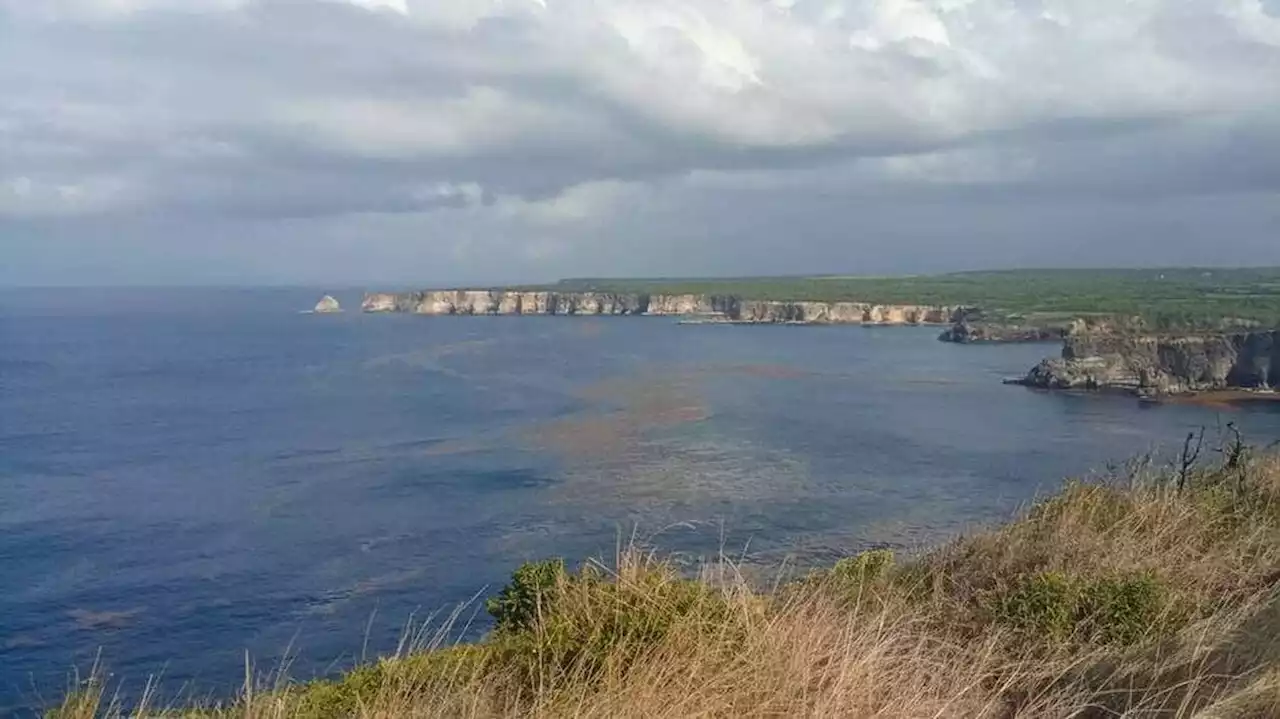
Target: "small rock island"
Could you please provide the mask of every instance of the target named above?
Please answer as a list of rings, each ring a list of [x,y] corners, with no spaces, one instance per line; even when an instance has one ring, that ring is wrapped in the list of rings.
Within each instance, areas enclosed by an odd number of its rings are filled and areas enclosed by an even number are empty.
[[[313,312],[317,314],[335,314],[343,311],[338,300],[330,295],[325,295],[316,305]]]

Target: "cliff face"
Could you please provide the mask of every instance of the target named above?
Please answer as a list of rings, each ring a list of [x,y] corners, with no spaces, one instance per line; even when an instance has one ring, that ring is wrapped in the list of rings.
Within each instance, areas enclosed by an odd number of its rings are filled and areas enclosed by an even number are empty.
[[[731,297],[723,296],[687,294],[683,295],[657,295],[647,296],[643,303],[646,307],[646,314],[666,316],[685,316],[710,315],[731,316],[736,310],[736,300]]]
[[[528,292],[491,290],[449,290],[402,293],[372,293],[365,296],[362,306],[363,312],[401,312],[428,315],[613,315],[644,314],[649,311],[649,297],[644,295],[604,293],[566,293],[535,291]]]
[[[747,322],[794,322],[824,324],[944,324],[952,321],[963,309],[958,307],[943,307],[912,305],[880,305],[850,302],[789,302],[748,300],[739,302],[736,313],[731,314],[732,319]]]
[[[964,344],[993,343],[1043,342],[1062,340],[1065,332],[1062,328],[976,322],[961,320],[938,336],[941,341]]]
[[[945,324],[953,322],[963,314],[965,308],[946,306],[886,305],[846,302],[787,302],[760,300],[743,300],[736,297],[716,295],[657,295],[618,293],[481,290],[448,290],[389,294],[373,293],[366,295],[361,308],[366,312],[403,312],[427,315],[618,315],[707,316],[729,321],[753,323]]]
[[[1030,371],[1022,383],[1031,386],[1054,389],[1099,389],[1112,388],[1152,394],[1170,394],[1235,388],[1266,389],[1280,387],[1280,330],[1182,334],[1157,334],[1093,329],[1077,326],[1066,337],[1061,358],[1046,359]]]

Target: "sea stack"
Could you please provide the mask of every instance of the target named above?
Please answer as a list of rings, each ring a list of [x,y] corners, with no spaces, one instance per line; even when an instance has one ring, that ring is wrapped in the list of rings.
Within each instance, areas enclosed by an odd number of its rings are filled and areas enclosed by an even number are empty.
[[[329,314],[343,312],[340,304],[335,298],[329,295],[325,295],[317,304],[313,311],[318,314]]]

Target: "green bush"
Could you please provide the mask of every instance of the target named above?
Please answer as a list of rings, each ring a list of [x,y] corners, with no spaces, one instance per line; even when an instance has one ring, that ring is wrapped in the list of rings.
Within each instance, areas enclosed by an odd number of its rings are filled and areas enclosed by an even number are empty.
[[[525,563],[514,572],[511,582],[503,588],[498,595],[486,601],[486,609],[495,620],[497,629],[501,632],[511,632],[529,629],[535,625],[548,600],[567,576],[564,561],[558,558],[536,562]]]
[[[488,607],[500,625],[493,645],[500,660],[519,675],[539,683],[565,676],[594,676],[609,666],[622,667],[662,642],[677,625],[698,632],[702,627],[722,631],[729,608],[722,594],[704,582],[680,578],[668,566],[644,565],[621,570],[617,578],[607,578],[590,564],[575,574],[568,573],[560,560],[525,565],[516,571],[511,582]]]
[[[1053,641],[1075,640],[1114,645],[1131,645],[1174,628],[1177,623],[1177,614],[1171,611],[1168,593],[1156,577],[1149,574],[1093,579],[1072,577],[1060,572],[1045,572],[1026,579],[995,600],[995,620],[1021,632]]]
[[[840,580],[861,583],[875,580],[885,575],[894,563],[894,555],[891,550],[883,549],[863,551],[852,557],[847,557],[838,561],[831,570],[831,574]]]
[[[1078,617],[1089,627],[1092,639],[1106,644],[1133,645],[1150,635],[1163,632],[1162,621],[1167,615],[1167,591],[1151,574],[1118,579],[1104,579],[1082,585],[1077,606]]]
[[[385,664],[381,663],[359,667],[352,670],[336,681],[317,680],[304,685],[298,689],[294,715],[300,719],[337,719],[354,715],[362,702],[368,702],[381,688],[386,677]]]
[[[455,680],[464,680],[483,671],[490,657],[487,644],[450,646],[401,657],[389,658],[354,668],[335,680],[318,679],[288,690],[293,696],[290,716],[299,719],[338,719],[357,715],[360,706],[373,703],[380,692],[389,691],[405,693],[436,685],[446,685]]]
[[[1047,572],[1035,576],[1017,586],[1006,595],[997,600],[996,619],[1021,631],[1032,633],[1056,641],[1064,640],[1071,635],[1075,627],[1078,590],[1075,583],[1063,574],[1055,572]]]

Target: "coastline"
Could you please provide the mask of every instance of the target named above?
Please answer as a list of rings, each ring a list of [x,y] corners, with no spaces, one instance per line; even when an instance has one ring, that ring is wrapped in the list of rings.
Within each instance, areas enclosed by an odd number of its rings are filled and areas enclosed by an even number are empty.
[[[827,322],[788,320],[783,321],[761,320],[750,320],[707,317],[691,318],[687,317],[676,320],[676,325],[691,325],[758,326],[763,325],[801,327],[815,327],[835,325],[845,325],[871,328],[876,327],[899,327],[906,326],[929,327],[943,327],[952,324],[948,322],[923,320],[912,322],[873,322],[869,321],[849,322]],[[994,342],[991,344],[1006,344],[1003,342]]]
[[[938,340],[958,344],[1020,344],[1062,342],[1061,357],[1044,359],[1020,379],[1006,379],[1002,382],[1049,390],[1120,391],[1146,400],[1192,393],[1242,390],[1273,385],[1271,354],[1278,332],[1258,329],[1212,330],[1196,325],[1176,331],[1154,331],[1142,316],[1096,314],[1069,320],[1061,316],[1028,318],[968,305],[934,304],[876,304],[851,300],[829,301],[753,299],[727,294],[652,294],[636,292],[526,290],[497,288],[433,290],[393,293],[366,292],[360,307],[363,313],[399,313],[429,316],[672,316],[680,325],[856,325],[872,327],[911,326],[945,326]],[[1253,396],[1214,396],[1189,401],[1212,404],[1259,399]],[[1228,327],[1231,323],[1220,317],[1216,324]]]

